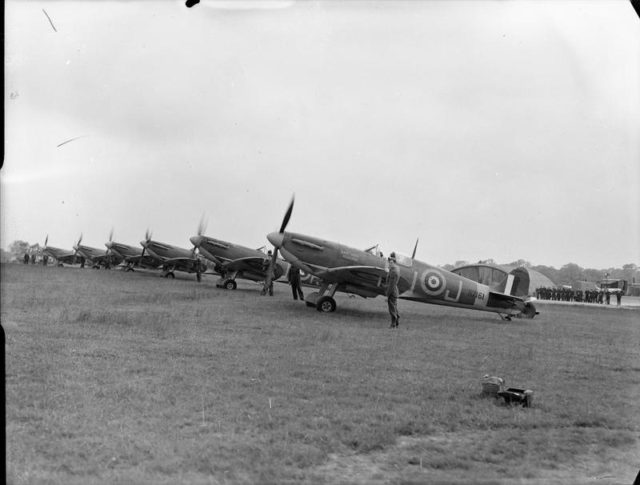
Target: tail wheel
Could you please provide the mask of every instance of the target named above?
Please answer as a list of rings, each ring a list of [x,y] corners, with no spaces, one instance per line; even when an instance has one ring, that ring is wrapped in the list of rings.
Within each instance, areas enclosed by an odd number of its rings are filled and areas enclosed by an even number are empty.
[[[324,296],[319,299],[316,304],[316,307],[319,312],[326,313],[334,312],[336,308],[336,303],[333,298],[328,296]]]
[[[168,278],[175,279],[175,274],[172,272],[168,272],[165,276],[165,278]]]
[[[237,283],[233,280],[227,280],[224,284],[224,288],[228,290],[235,290],[237,287]]]

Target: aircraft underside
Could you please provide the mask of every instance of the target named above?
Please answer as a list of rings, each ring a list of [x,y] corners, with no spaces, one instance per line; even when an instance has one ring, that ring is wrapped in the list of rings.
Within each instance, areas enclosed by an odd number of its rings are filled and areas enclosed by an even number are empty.
[[[336,283],[324,283],[318,291],[311,293],[304,298],[307,306],[314,307],[319,311],[325,313],[336,311],[337,305],[334,296],[337,291],[357,295],[366,298],[379,296],[381,293],[372,289]],[[477,306],[445,301],[437,299],[429,300],[418,298],[400,296],[401,299],[423,303],[435,304],[443,306],[451,306],[464,309],[484,311],[497,314],[504,320],[510,320],[514,317],[519,318],[533,318],[537,313],[533,304],[529,302],[522,302],[522,308],[514,307],[512,302],[508,307],[505,302],[500,302],[499,306]]]

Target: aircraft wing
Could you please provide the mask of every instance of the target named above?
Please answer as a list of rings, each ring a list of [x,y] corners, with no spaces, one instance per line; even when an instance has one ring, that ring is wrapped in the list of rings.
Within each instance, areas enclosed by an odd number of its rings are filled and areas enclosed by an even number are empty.
[[[159,267],[162,263],[161,261],[154,257],[149,255],[143,256],[133,256],[125,258],[125,261],[128,263],[137,264],[142,266],[151,268],[155,268]]]
[[[93,258],[92,259],[93,262],[99,264],[106,265],[107,263],[109,264],[116,265],[120,263],[123,259],[114,255],[101,255]]]
[[[64,255],[54,256],[54,260],[55,258],[59,263],[70,264],[74,264],[74,263],[76,259],[74,254],[68,254]]]
[[[385,269],[373,266],[345,266],[343,267],[330,268],[314,271],[315,275],[324,280],[336,283],[348,283],[365,286],[380,286],[385,279],[388,273]]]
[[[268,267],[269,260],[261,257],[243,257],[245,258],[240,258],[223,263],[222,266],[224,270],[235,271],[240,271],[265,272],[266,270],[265,263]]]
[[[177,257],[179,258],[170,258],[163,260],[163,264],[168,265],[193,265],[197,259],[195,258],[181,257]]]

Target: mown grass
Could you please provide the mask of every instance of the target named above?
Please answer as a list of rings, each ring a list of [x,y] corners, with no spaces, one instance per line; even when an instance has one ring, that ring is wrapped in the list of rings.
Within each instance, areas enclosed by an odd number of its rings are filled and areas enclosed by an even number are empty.
[[[7,459],[9,483],[409,483],[546,482],[579,483],[598,476],[603,483],[632,483],[640,462],[640,335],[638,310],[541,305],[538,318],[505,323],[490,314],[401,302],[403,328],[390,330],[384,301],[338,297],[338,312],[324,315],[291,300],[289,288],[277,285],[275,297],[260,297],[258,285],[243,282],[235,292],[216,289],[213,277],[198,284],[187,276],[171,281],[153,274],[8,265],[2,267],[2,321],[6,335]],[[479,395],[481,377],[486,373],[505,377],[508,386],[529,388],[535,391],[533,408],[508,407]]]

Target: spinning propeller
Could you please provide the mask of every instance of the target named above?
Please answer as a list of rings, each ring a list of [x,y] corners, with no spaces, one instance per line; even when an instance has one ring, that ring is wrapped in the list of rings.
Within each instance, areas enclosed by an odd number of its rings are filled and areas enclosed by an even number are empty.
[[[109,237],[108,242],[106,245],[107,249],[105,255],[107,256],[107,260],[109,265],[113,262],[111,257],[112,253],[111,249],[113,240],[113,233],[114,231],[112,227],[109,234]]]
[[[264,284],[263,293],[265,295],[272,282],[274,274],[274,269],[277,259],[279,246],[274,245],[274,250],[269,265],[267,273]],[[286,212],[279,230],[277,234],[283,235],[288,224],[291,216],[294,205],[295,196],[293,196]]]
[[[79,247],[83,237],[83,234],[81,233],[77,242],[73,247],[74,251],[74,253],[73,264],[75,265]]]
[[[197,230],[197,239],[195,239],[196,243],[193,242],[195,238],[191,238],[192,244],[193,244],[192,255],[195,259],[196,254],[196,250],[199,249],[199,246],[201,239],[205,232],[207,227],[207,222],[204,215],[200,219]]]
[[[146,245],[150,243],[151,241],[152,233],[151,233],[148,228],[145,232],[145,238],[143,242],[141,242],[142,247],[143,247],[140,259],[139,265],[143,264],[142,263],[146,248]]]

